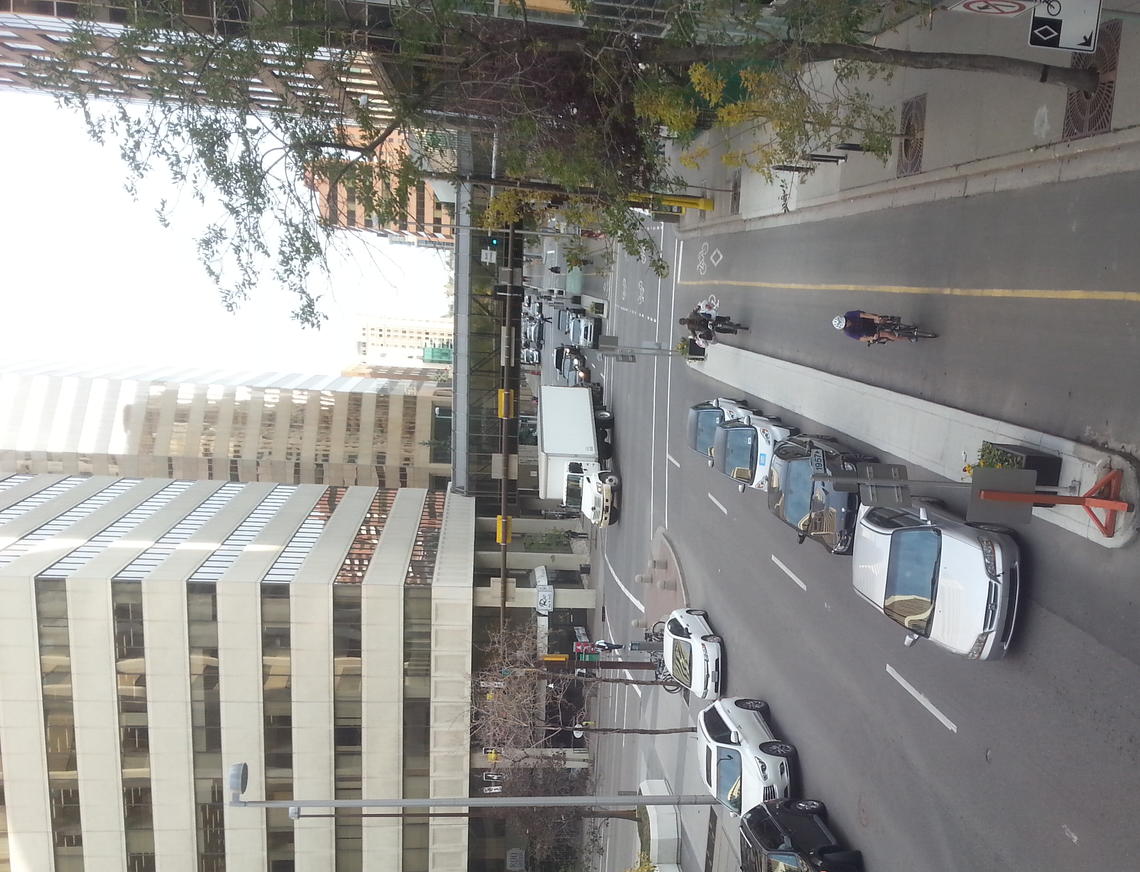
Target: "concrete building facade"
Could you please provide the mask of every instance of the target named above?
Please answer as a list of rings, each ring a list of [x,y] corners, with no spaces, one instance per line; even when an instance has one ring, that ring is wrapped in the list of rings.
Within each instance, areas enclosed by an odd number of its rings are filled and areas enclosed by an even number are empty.
[[[216,480],[387,486],[443,486],[450,474],[450,458],[431,451],[440,419],[453,404],[452,388],[435,382],[279,373],[229,372],[203,369],[158,371],[144,368],[94,372],[50,365],[0,364],[0,472],[124,475]]]
[[[251,766],[247,799],[461,796],[468,792],[474,502],[454,494],[416,489],[17,474],[0,480],[0,870],[219,872],[223,870],[459,872],[468,863],[468,822],[462,818],[362,818],[357,814],[289,820],[287,813],[225,807],[225,768],[238,761]]]
[[[445,346],[452,343],[455,331],[453,318],[378,318],[372,317],[362,324],[357,342],[357,352],[362,362],[369,364],[407,365],[410,360],[423,361],[426,347]],[[435,367],[447,366],[442,364]]]

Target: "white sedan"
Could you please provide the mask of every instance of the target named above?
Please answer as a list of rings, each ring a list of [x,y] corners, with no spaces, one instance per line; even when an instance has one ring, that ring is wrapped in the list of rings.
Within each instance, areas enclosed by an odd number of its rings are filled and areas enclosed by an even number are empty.
[[[1019,549],[1014,539],[1003,531],[972,526],[932,504],[916,509],[861,506],[854,539],[852,578],[857,593],[909,632],[904,641],[908,646],[925,637],[943,649],[976,660],[999,659],[1005,654],[1013,635],[1020,581]]]
[[[709,792],[732,813],[738,815],[764,802],[790,796],[795,748],[789,743],[776,739],[768,721],[769,706],[763,700],[731,697],[715,701],[696,717],[699,744],[701,775]]]
[[[664,622],[663,637],[665,664],[675,680],[700,698],[711,699],[719,695],[721,675],[722,649],[722,638],[714,633],[707,619],[707,611],[696,609],[680,609],[671,613]]]

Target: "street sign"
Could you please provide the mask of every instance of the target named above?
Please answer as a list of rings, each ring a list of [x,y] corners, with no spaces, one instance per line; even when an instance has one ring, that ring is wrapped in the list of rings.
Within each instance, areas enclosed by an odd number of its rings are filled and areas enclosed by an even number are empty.
[[[1036,4],[1030,0],[966,0],[950,7],[950,11],[975,13],[976,14],[1006,16],[1016,16],[1023,13]]]
[[[480,251],[480,258],[482,263],[488,265],[495,265],[497,262],[497,250],[493,248],[485,248]]]
[[[1077,52],[1090,53],[1095,51],[1100,15],[1100,0],[1046,0],[1036,4],[1033,13],[1028,42],[1030,46]]]
[[[858,463],[856,474],[862,479],[868,480],[859,485],[860,501],[871,506],[894,507],[909,506],[911,502],[910,489],[907,483],[908,477],[906,466],[901,464],[867,463]]]
[[[971,492],[966,514],[967,521],[973,523],[988,523],[1003,526],[1025,525],[1031,522],[1032,505],[1028,503],[1001,502],[981,499],[980,491],[984,489],[1020,493],[1033,493],[1036,489],[1037,472],[1033,470],[979,467],[974,469],[971,478]]]
[[[535,610],[539,615],[548,616],[554,607],[554,602],[555,594],[553,585],[547,584],[536,585],[536,599]]]

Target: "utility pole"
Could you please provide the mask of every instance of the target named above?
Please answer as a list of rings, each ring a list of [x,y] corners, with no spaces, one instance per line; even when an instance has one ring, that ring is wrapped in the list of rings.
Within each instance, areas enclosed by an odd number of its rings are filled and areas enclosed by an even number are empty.
[[[230,766],[227,781],[231,796],[228,805],[232,807],[265,808],[287,808],[292,819],[303,817],[301,810],[307,808],[393,808],[410,809],[463,807],[470,808],[570,807],[593,808],[651,806],[713,805],[718,801],[709,794],[693,795],[564,796],[510,796],[411,798],[247,800],[241,798],[248,784],[248,764],[237,763]]]

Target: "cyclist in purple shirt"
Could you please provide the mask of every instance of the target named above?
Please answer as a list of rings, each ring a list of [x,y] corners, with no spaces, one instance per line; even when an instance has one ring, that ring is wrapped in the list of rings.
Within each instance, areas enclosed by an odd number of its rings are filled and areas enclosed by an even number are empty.
[[[860,310],[851,310],[835,317],[832,322],[833,326],[850,338],[865,341],[869,344],[879,340],[892,341],[906,341],[901,337],[895,335],[893,331],[881,329],[883,324],[890,320],[890,316],[885,316]]]

